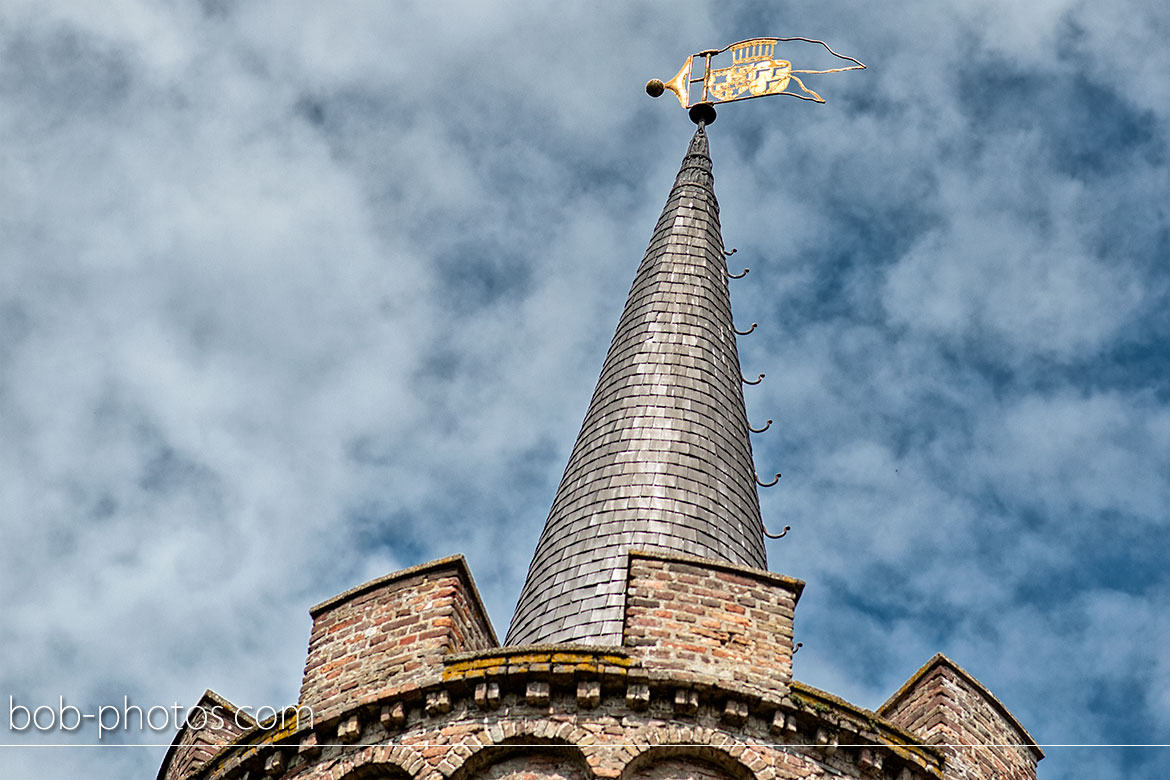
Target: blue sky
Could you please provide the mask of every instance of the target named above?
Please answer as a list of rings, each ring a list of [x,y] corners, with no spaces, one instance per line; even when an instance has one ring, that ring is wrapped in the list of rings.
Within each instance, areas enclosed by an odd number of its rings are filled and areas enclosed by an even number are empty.
[[[238,703],[285,705],[297,697],[312,604],[373,576],[455,552],[465,553],[502,636],[630,283],[693,128],[675,103],[643,94],[648,77],[670,78],[688,53],[754,36],[814,36],[867,63],[866,71],[816,78],[826,106],[777,97],[725,107],[710,134],[725,239],[752,273],[731,288],[737,321],[760,327],[739,342],[745,375],[768,378],[745,391],[752,422],[777,421],[753,442],[759,473],[784,472],[783,483],[760,497],[766,523],[794,530],[769,546],[770,568],[809,582],[797,613],[797,678],[874,708],[936,651],[945,651],[993,690],[1043,744],[1170,743],[1170,352],[1168,124],[1170,120],[1170,13],[1152,0],[876,4],[834,0],[813,4],[264,3],[12,2],[0,10],[0,634],[0,695],[24,704],[193,703],[207,686]],[[45,749],[2,747],[0,775],[21,778],[153,776],[162,748]],[[1166,750],[1050,747],[1040,778],[1161,779]],[[0,743],[29,745],[32,735],[1,733]],[[110,741],[168,741],[147,732]],[[69,745],[92,736],[38,736]]]

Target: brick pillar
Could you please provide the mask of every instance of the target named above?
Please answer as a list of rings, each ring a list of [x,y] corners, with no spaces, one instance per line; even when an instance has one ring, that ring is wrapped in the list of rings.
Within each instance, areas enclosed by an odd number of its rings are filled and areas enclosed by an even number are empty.
[[[312,608],[313,625],[299,703],[312,709],[316,720],[326,719],[361,700],[374,700],[407,684],[415,688],[442,677],[442,657],[449,653],[493,648],[498,643],[463,557],[453,556],[398,572],[360,586]]]
[[[623,642],[633,652],[659,668],[682,670],[729,681],[758,695],[784,695],[792,676],[793,620],[795,606],[805,583],[770,572],[701,558],[633,551],[629,554]]]

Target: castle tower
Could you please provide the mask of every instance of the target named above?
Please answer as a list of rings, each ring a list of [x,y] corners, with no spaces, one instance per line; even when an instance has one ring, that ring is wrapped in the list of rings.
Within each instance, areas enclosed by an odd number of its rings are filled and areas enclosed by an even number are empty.
[[[313,622],[299,701],[282,712],[251,714],[208,690],[174,739],[157,780],[717,780],[1034,780],[1040,749],[1009,711],[971,675],[941,654],[930,660],[875,713],[793,679],[793,619],[804,582],[766,570],[762,534],[706,134],[701,111],[698,126],[637,275],[586,417],[536,550],[507,643],[501,647],[462,556],[439,559],[367,582],[311,608]]]
[[[620,645],[627,552],[631,549],[687,554],[764,569],[766,558],[721,234],[706,132],[699,123],[632,286],[587,413],[538,545],[505,643],[591,642]]]

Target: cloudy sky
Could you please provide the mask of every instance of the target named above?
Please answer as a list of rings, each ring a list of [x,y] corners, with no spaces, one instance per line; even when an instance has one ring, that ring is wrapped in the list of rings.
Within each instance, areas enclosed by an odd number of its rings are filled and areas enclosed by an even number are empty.
[[[797,678],[875,708],[936,651],[945,651],[993,690],[1047,748],[1041,779],[1161,780],[1170,750],[1055,746],[1170,742],[1170,163],[1170,14],[1159,0],[772,3],[192,2],[6,0],[0,10],[0,692],[4,704],[192,704],[206,687],[244,705],[287,705],[297,697],[312,604],[371,577],[458,551],[466,555],[502,636],[630,283],[693,128],[676,102],[645,96],[645,80],[674,75],[688,53],[759,35],[821,37],[870,69],[809,80],[827,105],[774,97],[724,108],[710,135],[726,242],[752,274],[731,288],[739,326],[760,325],[739,343],[745,374],[768,379],[746,390],[751,420],[777,422],[753,442],[759,472],[783,471],[782,485],[761,493],[765,522],[794,530],[768,547],[772,569],[809,582],[797,614]],[[3,778],[153,777],[163,748],[30,748],[93,742],[93,735],[0,732]],[[171,732],[107,736],[106,743],[168,743]]]

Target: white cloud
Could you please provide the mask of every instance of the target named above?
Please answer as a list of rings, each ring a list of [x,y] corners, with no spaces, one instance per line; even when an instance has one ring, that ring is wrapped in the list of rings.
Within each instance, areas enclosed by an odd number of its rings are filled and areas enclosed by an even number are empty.
[[[995,485],[994,489],[1020,506],[1037,508],[1055,519],[1074,513],[1112,512],[1148,522],[1164,523],[1170,499],[1170,485],[1166,485],[1168,441],[1165,436],[1166,409],[1152,406],[1142,398],[1111,393],[1079,397],[1025,397],[1001,410],[999,416],[986,418],[976,436],[975,454],[978,471]]]
[[[754,444],[760,471],[783,470],[782,486],[762,494],[768,524],[795,528],[772,548],[773,568],[810,579],[798,616],[805,680],[874,705],[935,650],[954,651],[1040,735],[1089,739],[1096,716],[1083,685],[1147,685],[1143,716],[1166,723],[1165,579],[1153,574],[1066,594],[1045,591],[1043,580],[1107,565],[1120,541],[1084,549],[1103,519],[1124,516],[1126,539],[1164,539],[1169,425],[1161,368],[1135,377],[1117,355],[1122,348],[1155,350],[1166,289],[1157,236],[1166,226],[1164,144],[1116,127],[1106,161],[1086,173],[1064,146],[1071,121],[1102,121],[1055,87],[1033,112],[984,117],[975,108],[1008,105],[968,92],[971,71],[1007,78],[1089,79],[1135,116],[1165,117],[1158,18],[1154,5],[984,4],[965,12],[926,2],[903,9],[830,5],[771,12],[692,6],[668,21],[655,4],[583,9],[493,5],[253,3],[204,15],[191,5],[8,4],[2,25],[0,251],[0,587],[9,634],[0,685],[30,697],[194,699],[207,685],[240,702],[280,704],[295,698],[311,604],[363,579],[449,552],[467,552],[501,634],[626,291],[691,130],[679,109],[640,92],[646,78],[672,74],[687,52],[759,34],[814,34],[871,64],[871,70],[831,78],[828,106],[761,101],[725,108],[711,133],[726,236],[753,273],[733,286],[738,320],[762,324],[742,345],[745,369],[769,374],[748,396],[752,421],[777,420]],[[111,778],[151,772],[159,754],[52,755],[62,768]],[[2,752],[5,776],[45,776],[43,754]],[[1055,780],[1077,763],[1054,752],[1040,776]],[[1116,654],[1086,652],[1102,634],[1120,643]],[[1118,757],[1100,758],[1099,777],[1118,776]]]

